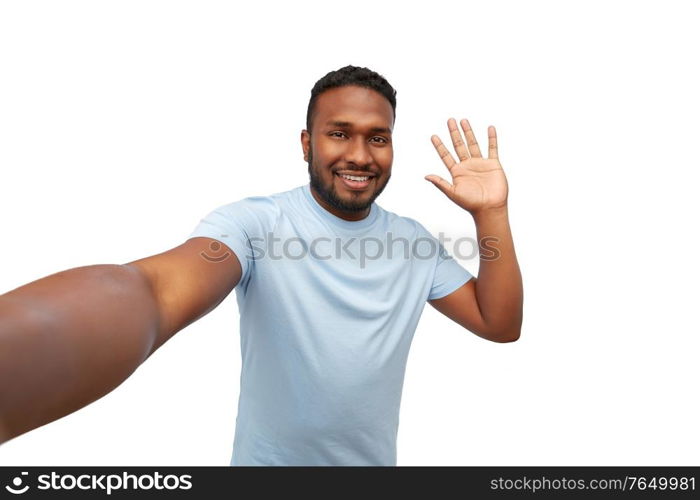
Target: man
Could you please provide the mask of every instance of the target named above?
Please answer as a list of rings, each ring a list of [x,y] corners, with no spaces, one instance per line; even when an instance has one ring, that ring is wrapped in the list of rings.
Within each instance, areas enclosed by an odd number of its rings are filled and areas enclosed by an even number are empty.
[[[366,68],[347,66],[324,76],[313,88],[301,143],[311,182],[286,192],[246,198],[215,209],[202,220],[185,243],[168,251],[122,265],[87,266],[57,273],[0,295],[0,442],[70,413],[114,389],[171,336],[215,308],[235,287],[241,318],[242,375],[232,465],[395,465],[399,408],[407,353],[425,302],[479,336],[500,343],[519,339],[522,316],[523,287],[508,223],[506,180],[498,159],[495,128],[489,127],[489,157],[483,158],[467,120],[461,122],[466,144],[453,118],[447,124],[459,161],[455,160],[436,135],[431,140],[452,177],[452,184],[435,175],[425,177],[475,219],[478,239],[490,238],[490,258],[481,258],[478,280],[445,253],[443,247],[417,221],[385,211],[374,202],[390,180],[393,156],[392,135],[395,120],[396,92],[382,76]]]

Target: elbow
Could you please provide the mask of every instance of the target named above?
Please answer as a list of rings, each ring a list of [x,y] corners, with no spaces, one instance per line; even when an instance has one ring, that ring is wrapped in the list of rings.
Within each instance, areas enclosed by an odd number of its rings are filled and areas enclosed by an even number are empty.
[[[494,341],[500,343],[510,343],[519,340],[521,334],[522,320],[522,310],[514,320],[506,324],[502,324],[499,328],[492,330]]]
[[[520,337],[520,330],[518,329],[517,331],[506,333],[508,334],[503,335],[497,340],[495,340],[496,342],[501,343],[509,343],[517,341]]]
[[[520,330],[519,328],[516,330],[511,330],[503,329],[495,331],[495,330],[488,331],[480,330],[470,330],[478,336],[490,341],[498,343],[509,343],[517,341],[520,337]]]
[[[516,341],[520,339],[521,330],[520,326],[513,328],[503,328],[495,331],[491,331],[488,336],[486,336],[487,339],[497,343],[511,343]]]

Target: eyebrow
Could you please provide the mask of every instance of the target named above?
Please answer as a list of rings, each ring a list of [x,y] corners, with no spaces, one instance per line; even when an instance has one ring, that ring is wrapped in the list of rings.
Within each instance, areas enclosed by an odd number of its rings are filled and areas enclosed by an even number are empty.
[[[337,121],[331,120],[326,123],[327,127],[329,125],[331,126],[345,128],[352,128],[352,123],[344,121]],[[391,129],[386,127],[372,127],[369,132],[375,133],[379,133],[392,134]]]

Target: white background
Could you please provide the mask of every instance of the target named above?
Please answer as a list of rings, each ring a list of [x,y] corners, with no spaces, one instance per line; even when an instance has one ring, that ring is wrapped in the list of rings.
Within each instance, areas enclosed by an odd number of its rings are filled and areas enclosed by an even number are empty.
[[[393,178],[377,202],[388,210],[418,219],[434,233],[474,234],[473,220],[422,177],[431,172],[450,178],[430,142],[431,133],[448,140],[446,119],[469,118],[484,149],[488,124],[497,127],[501,160],[508,178],[511,224],[525,287],[525,309],[521,340],[501,345],[477,337],[426,306],[410,352],[404,388],[398,442],[398,465],[698,465],[698,288],[697,190],[699,114],[697,55],[700,38],[690,2],[384,2],[163,2],[141,1],[3,2],[0,6],[0,217],[1,228],[0,293],[63,269],[91,264],[123,263],[160,252],[182,243],[201,217],[217,206],[248,196],[271,194],[308,182],[299,140],[311,87],[323,74],[348,64],[366,66],[384,75],[398,91]],[[228,465],[234,431],[240,364],[237,306],[233,292],[216,310],[172,338],[118,388],[88,407],[0,445],[0,465]],[[478,261],[462,263],[476,275]]]

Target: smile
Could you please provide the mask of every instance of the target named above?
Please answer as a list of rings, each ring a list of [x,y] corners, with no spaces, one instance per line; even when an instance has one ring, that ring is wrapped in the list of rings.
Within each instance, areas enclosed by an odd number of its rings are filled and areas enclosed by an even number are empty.
[[[371,183],[374,176],[358,176],[346,174],[335,174],[349,190],[363,190],[367,188]]]

